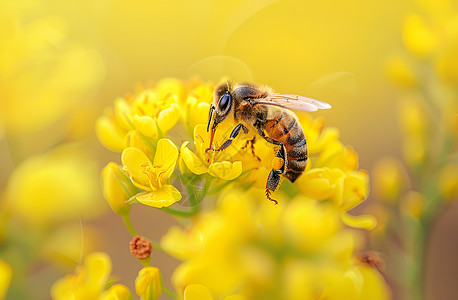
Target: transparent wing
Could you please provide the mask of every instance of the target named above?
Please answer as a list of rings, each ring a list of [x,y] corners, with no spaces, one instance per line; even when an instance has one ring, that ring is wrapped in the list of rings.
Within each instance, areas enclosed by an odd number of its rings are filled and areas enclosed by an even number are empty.
[[[290,94],[283,94],[275,93],[263,98],[253,99],[254,102],[260,104],[272,105],[286,108],[291,110],[304,111],[315,111],[319,109],[329,109],[332,107],[328,103],[315,99],[303,96],[296,95]]]

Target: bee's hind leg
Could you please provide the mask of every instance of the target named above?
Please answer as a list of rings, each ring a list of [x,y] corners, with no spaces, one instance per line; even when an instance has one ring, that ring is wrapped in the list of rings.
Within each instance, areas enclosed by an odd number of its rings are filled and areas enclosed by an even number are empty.
[[[283,144],[281,144],[280,148],[277,152],[272,165],[272,169],[267,180],[266,187],[266,195],[268,199],[278,205],[278,202],[270,197],[271,192],[275,191],[278,187],[280,183],[281,179],[280,175],[285,173],[286,169],[286,152]]]

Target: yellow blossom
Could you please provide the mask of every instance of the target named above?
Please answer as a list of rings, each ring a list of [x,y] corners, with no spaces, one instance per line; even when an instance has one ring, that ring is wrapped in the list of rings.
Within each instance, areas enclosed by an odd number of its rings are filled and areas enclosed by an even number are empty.
[[[140,298],[142,300],[157,300],[161,294],[162,290],[161,285],[161,281],[162,281],[160,272],[158,268],[152,267],[145,267],[139,271],[138,275],[135,281],[135,285],[136,293]]]
[[[160,241],[165,249],[185,260],[174,272],[172,279],[177,291],[186,295],[195,293],[204,299],[223,298],[240,291],[240,296],[249,299],[306,299],[312,297],[325,297],[326,290],[340,285],[341,277],[355,269],[353,249],[359,244],[357,235],[350,230],[343,227],[339,211],[331,204],[326,205],[311,199],[300,196],[290,200],[279,206],[271,206],[251,200],[252,191],[243,192],[233,190],[223,196],[218,207],[214,210],[204,212],[198,215],[190,227],[180,230],[176,226]],[[348,289],[344,291],[346,295],[352,293],[361,299],[368,296],[364,291],[386,295],[387,288],[383,281],[375,285],[363,275],[356,278],[350,277]],[[172,250],[174,243],[190,250],[186,253],[180,253]],[[361,287],[355,291],[351,290],[356,284]]]
[[[313,199],[320,200],[331,200],[342,213],[342,219],[347,225],[358,228],[372,229],[375,225],[375,221],[373,217],[369,216],[363,216],[355,217],[345,213],[363,202],[367,197],[369,192],[368,181],[368,176],[366,172],[362,171],[357,171],[345,172],[340,169],[320,168],[310,168],[297,180],[299,189],[307,196]]]
[[[214,299],[211,294],[208,288],[203,285],[199,284],[190,284],[185,288],[184,293],[183,299],[186,300],[212,300]],[[231,295],[229,296],[225,297],[221,300],[245,300],[246,298],[241,295]]]
[[[2,260],[0,260],[0,299],[2,300],[4,299],[9,287],[12,277],[13,274],[11,266]]]
[[[137,192],[136,188],[122,170],[120,166],[113,162],[111,162],[102,170],[103,192],[104,197],[114,212],[118,214],[123,215],[128,214],[130,210],[130,205],[125,202]]]
[[[415,191],[409,191],[407,194],[402,197],[401,202],[401,211],[417,219],[419,219],[421,216],[424,210],[425,202],[424,196],[420,193]]]
[[[211,294],[208,288],[200,284],[190,284],[185,288],[184,293],[184,300],[212,300],[214,299]]]
[[[178,155],[178,150],[171,140],[166,139],[162,139],[158,141],[153,163],[150,160],[141,150],[132,147],[124,149],[121,159],[125,169],[134,185],[146,191],[136,195],[136,198],[140,203],[158,208],[170,205],[181,199],[181,193],[173,186],[166,183],[174,171]]]
[[[128,288],[125,286],[121,284],[114,284],[101,298],[101,300],[131,300],[133,299],[131,294]]]
[[[204,83],[199,80],[194,80],[194,82],[191,81],[188,85],[192,85],[189,90],[186,100],[183,106],[183,112],[182,117],[185,124],[188,129],[189,133],[192,134],[194,127],[198,124],[206,124],[208,120],[208,111],[209,111],[211,102],[213,101],[215,84],[211,82]]]
[[[212,176],[226,180],[232,180],[238,177],[242,172],[242,163],[239,161],[228,161],[224,159],[230,159],[231,152],[234,156],[236,151],[230,147],[221,152],[210,151],[206,151],[209,145],[207,143],[210,139],[205,124],[197,124],[194,130],[195,143],[197,155],[193,153],[187,148],[188,142],[183,143],[182,148],[182,157],[179,159],[183,161],[180,168],[183,172],[184,170],[183,162],[191,172],[198,175],[207,172]],[[220,139],[224,138],[222,134]]]
[[[100,252],[94,252],[86,257],[82,265],[78,266],[76,269],[75,274],[66,276],[54,282],[51,288],[51,296],[53,300],[76,299],[74,300],[92,299],[96,299],[101,295],[111,273],[112,267],[111,260],[107,254]]]
[[[426,58],[435,50],[437,46],[437,42],[436,37],[433,31],[427,23],[423,16],[419,15],[410,15],[406,20],[404,26],[403,33],[403,37],[404,43],[409,50],[415,55],[420,58]]]
[[[202,159],[201,159],[188,148],[187,146],[190,142],[186,141],[181,145],[180,154],[180,158],[179,163],[180,169],[182,173],[186,173],[186,171],[185,167],[186,167],[193,173],[197,175],[200,175],[207,172],[208,168],[205,164]]]
[[[93,49],[72,38],[69,33],[68,23],[65,19],[53,14],[49,14],[38,1],[25,0],[20,2],[0,2],[0,43],[2,50],[0,62],[0,122],[10,137],[25,134],[29,134],[47,128],[59,120],[67,121],[72,118],[65,118],[77,105],[81,105],[88,98],[88,94],[96,88],[104,77],[104,69],[100,55]],[[47,135],[54,135],[54,139],[66,130],[68,123],[47,131]]]
[[[101,201],[94,201],[97,197],[97,173],[95,162],[82,153],[81,149],[75,145],[66,145],[54,149],[47,154],[30,157],[21,163],[14,171],[9,180],[7,192],[8,203],[14,214],[20,217],[29,224],[42,225],[64,220],[76,219],[83,215],[89,217],[98,215],[103,209]]]
[[[458,198],[458,164],[449,164],[443,168],[440,172],[438,180],[439,187],[441,192],[445,199],[449,201]]]
[[[374,186],[374,190],[377,196],[388,203],[394,204],[398,200],[400,196],[402,191],[409,185],[408,180],[406,172],[403,167],[399,160],[393,157],[387,157],[378,160],[374,165],[372,171]]]
[[[385,72],[387,76],[393,83],[402,88],[412,88],[417,86],[418,82],[416,75],[408,64],[405,60],[399,57],[394,57],[389,59],[385,67]]]
[[[164,137],[171,128],[175,126],[180,117],[180,112],[179,107],[180,101],[184,96],[184,90],[183,83],[175,79],[162,79],[152,88],[143,89],[136,93],[123,98],[119,98],[115,100],[113,109],[107,109],[104,115],[99,118],[96,123],[96,129],[97,135],[101,143],[106,147],[111,150],[119,152],[125,148],[130,146],[127,134],[133,130],[138,132],[147,143],[155,143],[158,138]]]

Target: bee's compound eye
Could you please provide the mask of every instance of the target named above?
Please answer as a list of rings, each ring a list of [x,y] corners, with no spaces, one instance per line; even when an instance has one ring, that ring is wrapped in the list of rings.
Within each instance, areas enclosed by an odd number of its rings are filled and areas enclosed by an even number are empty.
[[[219,101],[219,107],[222,112],[226,112],[229,109],[230,105],[232,98],[231,100],[231,96],[228,92],[221,96],[221,97]]]

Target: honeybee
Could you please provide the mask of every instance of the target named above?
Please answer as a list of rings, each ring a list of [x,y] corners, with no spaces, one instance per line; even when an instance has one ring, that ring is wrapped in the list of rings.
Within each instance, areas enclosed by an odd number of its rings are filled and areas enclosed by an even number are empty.
[[[315,111],[319,109],[330,109],[331,105],[318,100],[298,95],[274,93],[272,89],[266,86],[261,86],[253,84],[234,84],[227,82],[218,86],[215,91],[214,100],[210,108],[208,120],[207,131],[211,130],[210,146],[205,150],[220,151],[228,147],[239,134],[242,129],[244,133],[252,131],[276,147],[275,161],[272,165],[272,169],[267,179],[265,193],[267,198],[277,204],[279,203],[270,196],[280,185],[281,175],[293,183],[304,171],[307,163],[308,155],[307,146],[303,130],[295,114],[290,110],[307,111]],[[213,138],[218,125],[229,116],[232,116],[237,124],[226,141],[217,149],[212,148]]]

